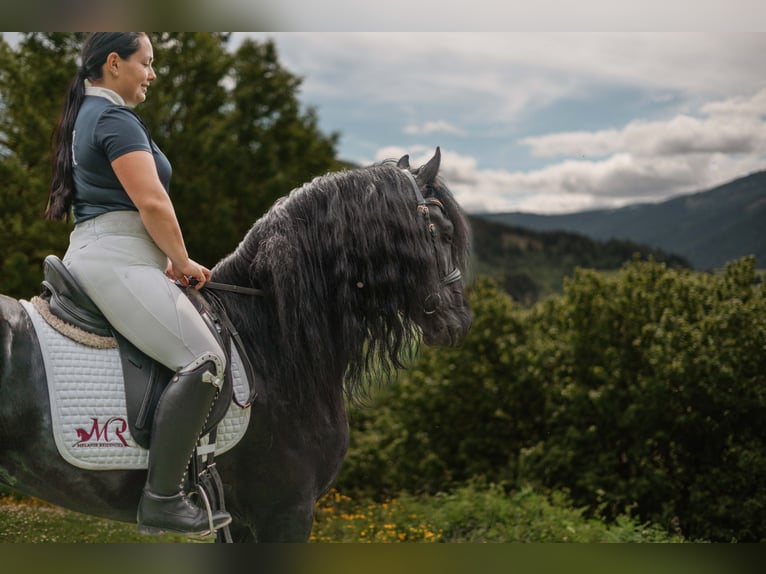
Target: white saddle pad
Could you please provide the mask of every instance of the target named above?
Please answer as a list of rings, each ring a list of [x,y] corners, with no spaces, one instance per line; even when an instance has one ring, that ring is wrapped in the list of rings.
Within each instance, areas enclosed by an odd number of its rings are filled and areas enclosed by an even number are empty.
[[[96,349],[82,345],[55,331],[42,317],[29,301],[19,301],[30,317],[38,336],[46,373],[51,407],[52,428],[56,444],[62,457],[75,466],[92,470],[125,469],[147,469],[148,451],[136,444],[129,430],[121,363],[117,349]],[[233,402],[219,426],[214,450],[218,455],[232,448],[244,435],[249,421],[250,408],[242,409]],[[249,393],[249,387],[241,365],[241,360],[234,347],[232,353],[232,370],[235,395],[244,403]]]

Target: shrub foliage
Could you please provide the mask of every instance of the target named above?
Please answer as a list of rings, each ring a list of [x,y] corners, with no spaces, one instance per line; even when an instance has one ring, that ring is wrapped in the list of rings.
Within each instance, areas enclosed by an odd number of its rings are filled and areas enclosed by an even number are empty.
[[[515,489],[528,484],[567,491],[575,504],[613,519],[627,511],[692,539],[766,541],[766,297],[752,258],[744,258],[711,275],[670,268],[655,262],[632,261],[614,275],[579,269],[565,285],[564,293],[526,309],[514,304],[491,280],[479,278],[470,292],[475,324],[461,349],[424,350],[416,364],[396,384],[381,392],[372,406],[351,411],[352,445],[339,481],[340,488],[383,498],[405,491],[415,493],[450,492],[477,476]]]
[[[641,523],[633,517],[621,515],[609,525],[598,519],[584,516],[583,510],[572,508],[570,501],[562,491],[544,495],[527,488],[509,493],[499,486],[471,482],[450,493],[416,497],[407,494],[390,500],[360,504],[334,490],[318,502],[311,539],[315,542],[435,542],[443,543],[582,542],[683,542],[681,537],[663,532],[659,527]]]

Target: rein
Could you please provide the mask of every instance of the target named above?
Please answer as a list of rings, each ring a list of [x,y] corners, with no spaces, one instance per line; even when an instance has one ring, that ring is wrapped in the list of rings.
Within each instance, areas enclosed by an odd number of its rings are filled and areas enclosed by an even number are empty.
[[[260,289],[230,284],[220,283],[211,281],[207,281],[202,288],[206,288],[214,290],[218,290],[237,293],[239,294],[255,296],[262,296],[266,293],[264,290]]]
[[[446,212],[445,208],[441,201],[435,198],[425,199],[416,181],[414,176],[408,169],[400,168],[408,179],[414,192],[418,204],[417,208],[421,216],[425,218],[426,227],[430,236],[436,260],[437,268],[442,276],[440,280],[441,286],[445,287],[461,280],[462,278],[462,273],[458,267],[454,267],[451,271],[442,274],[441,263],[436,242],[436,228],[430,219],[429,205],[434,205]],[[441,296],[437,291],[428,295],[424,301],[424,313],[427,315],[435,314],[440,308],[442,301]]]

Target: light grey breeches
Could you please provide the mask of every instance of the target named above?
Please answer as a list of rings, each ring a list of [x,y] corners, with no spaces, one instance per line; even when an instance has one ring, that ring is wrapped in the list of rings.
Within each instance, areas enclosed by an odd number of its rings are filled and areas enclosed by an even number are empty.
[[[174,371],[180,370],[206,355],[218,365],[220,377],[225,366],[225,355],[204,321],[188,299],[165,274],[167,259],[148,234],[137,212],[116,210],[77,224],[70,236],[70,244],[64,258],[65,264],[115,329],[142,351]]]

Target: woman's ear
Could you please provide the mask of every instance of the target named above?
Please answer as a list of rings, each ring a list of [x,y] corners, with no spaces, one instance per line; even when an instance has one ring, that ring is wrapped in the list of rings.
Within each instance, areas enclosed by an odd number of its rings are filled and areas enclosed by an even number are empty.
[[[106,57],[105,68],[105,72],[109,73],[112,77],[117,77],[119,73],[119,68],[120,56],[116,52],[112,52]]]

